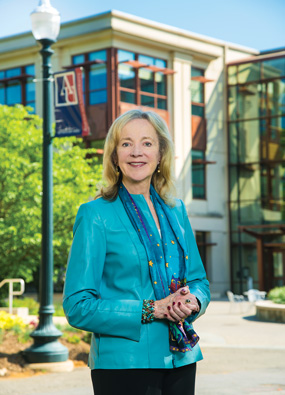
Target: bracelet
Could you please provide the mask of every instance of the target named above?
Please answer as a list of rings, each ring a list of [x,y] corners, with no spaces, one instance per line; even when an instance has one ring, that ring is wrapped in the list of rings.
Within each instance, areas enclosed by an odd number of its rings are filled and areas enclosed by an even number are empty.
[[[153,321],[155,317],[154,316],[155,304],[154,300],[143,300],[142,317],[141,322],[144,323],[149,323]]]

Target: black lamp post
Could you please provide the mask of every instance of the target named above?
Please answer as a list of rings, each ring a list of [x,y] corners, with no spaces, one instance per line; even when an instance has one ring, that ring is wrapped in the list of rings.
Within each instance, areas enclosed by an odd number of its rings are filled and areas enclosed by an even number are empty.
[[[32,332],[31,336],[34,340],[34,344],[29,348],[25,350],[24,354],[28,362],[32,363],[61,362],[68,360],[68,349],[57,340],[62,334],[53,324],[53,315],[54,311],[53,300],[53,248],[52,244],[53,234],[53,186],[52,163],[52,88],[51,57],[53,53],[51,46],[56,41],[60,28],[60,16],[58,11],[51,6],[49,0],[40,0],[38,7],[31,13],[32,29],[35,38],[42,46],[41,50],[43,69],[43,188],[42,211],[42,257],[40,271],[40,298],[39,321],[38,327]]]

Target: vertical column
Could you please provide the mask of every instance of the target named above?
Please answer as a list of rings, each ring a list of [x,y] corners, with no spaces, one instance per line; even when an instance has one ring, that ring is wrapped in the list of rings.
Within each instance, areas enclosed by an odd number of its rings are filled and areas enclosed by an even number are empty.
[[[262,237],[258,237],[256,241],[257,249],[257,253],[258,269],[259,287],[260,290],[264,290],[264,273],[263,254],[263,241]]]
[[[191,73],[191,65],[192,57],[178,52],[173,52],[173,68],[175,72],[173,79],[173,132],[175,147],[175,172],[178,197],[182,197],[186,204],[190,202],[192,198],[191,177],[191,148],[192,144],[191,133],[191,93],[190,89]]]

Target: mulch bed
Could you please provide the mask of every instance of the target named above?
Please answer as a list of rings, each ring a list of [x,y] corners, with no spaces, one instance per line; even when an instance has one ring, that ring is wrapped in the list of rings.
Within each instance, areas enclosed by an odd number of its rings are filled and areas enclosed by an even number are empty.
[[[17,336],[10,332],[5,332],[0,343],[0,380],[4,378],[19,377],[34,375],[38,373],[28,367],[22,353],[22,351],[26,349],[33,344],[33,340],[23,343],[25,344],[19,342]],[[75,367],[80,366],[87,366],[88,355],[91,346],[82,340],[76,344],[72,344],[60,337],[59,341],[69,349],[69,359],[73,360]]]

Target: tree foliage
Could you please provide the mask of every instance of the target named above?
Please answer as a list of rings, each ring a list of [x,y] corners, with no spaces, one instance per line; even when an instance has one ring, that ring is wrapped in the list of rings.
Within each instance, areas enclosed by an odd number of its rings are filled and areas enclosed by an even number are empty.
[[[29,114],[27,108],[18,105],[14,107],[0,106],[0,280],[6,278],[20,277],[29,282],[35,278],[40,264],[41,256],[41,214],[42,192],[42,121],[38,116]],[[96,192],[96,185],[101,180],[102,168],[101,162],[95,150],[87,150],[80,148],[80,140],[73,137],[69,138],[54,138],[53,143],[53,166],[54,188],[53,204],[54,218],[54,271],[56,279],[60,278],[65,270],[68,253],[72,240],[72,228],[78,207],[83,203],[93,198]]]

